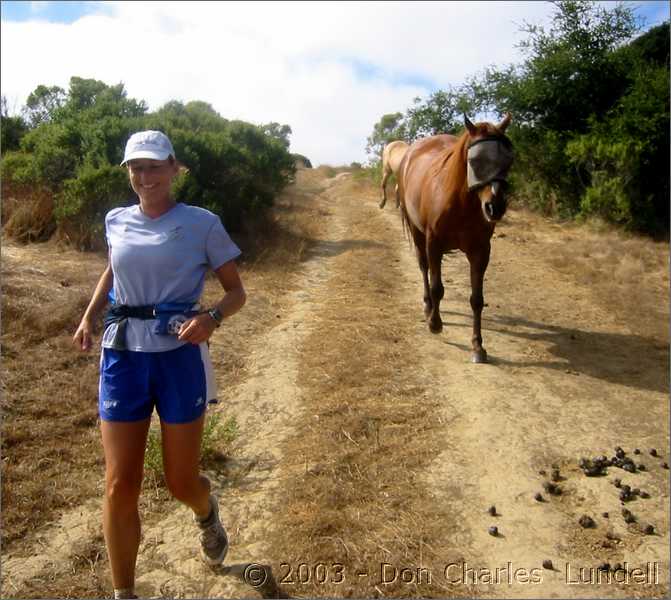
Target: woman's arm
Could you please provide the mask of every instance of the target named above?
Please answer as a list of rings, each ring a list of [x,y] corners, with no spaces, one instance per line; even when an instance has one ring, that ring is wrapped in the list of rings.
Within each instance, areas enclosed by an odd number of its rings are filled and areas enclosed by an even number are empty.
[[[113,274],[109,263],[101,275],[90,302],[73,337],[73,342],[80,350],[85,351],[90,350],[92,343],[93,323],[98,314],[100,313],[107,303],[107,296],[113,285]]]
[[[234,314],[242,308],[246,301],[246,294],[234,259],[223,264],[214,271],[222,286],[225,291],[225,295],[215,306],[219,311],[224,319]],[[194,344],[199,344],[207,340],[212,334],[218,325],[209,314],[200,314],[185,322],[182,326],[178,339]]]

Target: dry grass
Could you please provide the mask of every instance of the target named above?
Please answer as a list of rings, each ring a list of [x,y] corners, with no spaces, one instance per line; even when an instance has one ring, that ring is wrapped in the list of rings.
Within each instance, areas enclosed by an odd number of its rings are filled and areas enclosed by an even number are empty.
[[[23,598],[63,598],[67,599],[92,598],[104,598],[109,596],[108,569],[104,548],[104,540],[101,531],[89,533],[87,538],[77,543],[73,548],[65,563],[61,568],[46,575],[35,576],[25,581],[21,590],[3,589],[4,597]]]
[[[33,533],[36,526],[49,520],[55,511],[78,505],[82,498],[95,493],[101,460],[95,427],[97,418],[97,358],[75,353],[69,342],[93,288],[93,283],[103,268],[103,258],[59,250],[54,244],[31,246],[19,254],[19,248],[5,245],[3,249],[2,345],[3,357],[2,493],[4,542],[6,549]]]
[[[55,230],[55,222],[53,216],[53,197],[51,193],[45,190],[41,190],[12,194],[10,190],[4,189],[3,194],[2,220],[3,226],[3,234],[21,243],[44,241],[48,239]]]
[[[281,492],[271,554],[294,567],[289,576],[295,584],[282,586],[286,594],[310,597],[416,596],[431,597],[468,595],[469,589],[453,589],[438,575],[446,563],[459,558],[454,550],[446,546],[444,532],[434,527],[435,522],[450,523],[449,507],[436,508],[434,501],[425,495],[422,479],[444,443],[445,426],[434,418],[439,406],[421,376],[421,368],[402,348],[414,325],[383,301],[401,273],[389,267],[389,248],[397,245],[391,233],[381,228],[371,236],[380,243],[370,245],[370,226],[362,206],[376,200],[378,192],[367,182],[352,180],[338,189],[361,199],[362,210],[349,214],[346,229],[350,246],[332,259],[333,277],[329,302],[313,316],[318,324],[303,348],[299,384],[305,398],[305,416],[298,431],[282,451],[294,473]],[[433,577],[418,577],[416,582],[379,583],[382,563],[411,568],[424,567]],[[278,562],[273,571],[283,576],[289,569]],[[335,572],[342,571],[342,583]]]
[[[538,251],[553,267],[570,276],[579,284],[590,288],[590,292],[619,317],[624,322],[636,323],[638,335],[658,340],[659,344],[669,344],[668,330],[660,331],[659,322],[667,322],[669,278],[669,242],[655,242],[648,238],[625,233],[598,221],[591,221],[585,224],[566,223],[550,225],[538,215],[525,211],[519,211],[520,224],[525,228],[531,241],[538,243]],[[666,305],[659,305],[659,297],[667,297]]]

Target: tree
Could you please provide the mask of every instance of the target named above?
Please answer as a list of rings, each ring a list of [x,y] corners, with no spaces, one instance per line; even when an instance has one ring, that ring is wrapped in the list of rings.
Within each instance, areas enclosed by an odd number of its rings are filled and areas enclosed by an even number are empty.
[[[449,88],[445,90],[439,90],[431,94],[423,103],[420,98],[415,98],[413,107],[408,109],[405,119],[405,126],[408,138],[412,140],[422,137],[446,133],[453,133],[463,128],[463,114],[474,114],[475,101],[468,96],[466,89]]]
[[[50,86],[38,85],[36,89],[29,95],[26,102],[25,113],[29,122],[31,127],[36,127],[42,123],[50,122],[54,117],[58,109],[60,109],[65,101],[66,97],[64,90],[58,86]]]
[[[509,134],[515,143],[518,157],[512,177],[517,189],[546,211],[573,217],[581,211],[581,199],[590,181],[586,173],[576,169],[576,148],[570,158],[568,148],[570,141],[587,134],[613,110],[632,83],[631,73],[634,65],[620,50],[640,28],[631,8],[623,4],[603,5],[582,0],[565,0],[554,3],[556,9],[550,28],[525,23],[522,30],[527,36],[520,45],[526,57],[520,65],[485,71],[481,87],[488,89],[488,104],[512,112],[514,119]]]
[[[279,140],[282,145],[288,150],[290,146],[289,136],[291,135],[292,131],[291,127],[285,124],[281,125],[275,122],[271,122],[260,126],[264,134],[275,139]]]
[[[602,114],[613,106],[622,92],[626,80],[625,67],[613,51],[632,38],[639,28],[631,8],[621,4],[606,7],[582,0],[565,0],[554,3],[556,8],[550,29],[526,23],[521,30],[528,36],[520,45],[526,57],[520,67],[500,71],[490,70],[488,85],[493,88],[493,101],[516,115],[516,121],[556,131],[585,132],[591,115]]]
[[[407,138],[407,133],[405,128],[403,114],[399,112],[383,115],[379,122],[374,125],[373,133],[367,138],[366,153],[373,156],[372,162],[381,160],[384,147],[390,142],[396,140],[403,140]]]

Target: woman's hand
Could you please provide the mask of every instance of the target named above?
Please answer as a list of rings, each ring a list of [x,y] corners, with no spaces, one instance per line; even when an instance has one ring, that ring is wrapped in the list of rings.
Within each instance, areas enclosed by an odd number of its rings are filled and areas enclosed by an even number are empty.
[[[91,300],[73,337],[73,343],[82,351],[86,351],[90,350],[92,346],[93,322],[96,317],[105,306],[107,302],[107,296],[113,285],[113,274],[110,265],[108,264],[99,279]]]
[[[196,345],[207,341],[217,327],[216,321],[207,313],[201,313],[184,322],[181,327],[178,337],[179,341],[184,341]]]
[[[92,346],[92,340],[93,328],[88,318],[83,318],[74,335],[73,336],[73,342],[76,347],[82,351],[88,351]]]
[[[215,273],[226,293],[223,298],[216,306],[223,318],[227,318],[239,310],[245,304],[246,295],[235,264],[233,259],[215,269]],[[219,324],[207,313],[201,313],[183,323],[177,339],[194,344],[199,344],[208,340]]]

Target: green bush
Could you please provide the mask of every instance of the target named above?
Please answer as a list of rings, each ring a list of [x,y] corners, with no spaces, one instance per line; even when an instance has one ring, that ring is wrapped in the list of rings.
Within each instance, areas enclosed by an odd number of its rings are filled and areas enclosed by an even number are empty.
[[[9,151],[18,150],[20,147],[20,142],[22,138],[28,130],[28,126],[21,117],[9,116],[6,112],[5,106],[6,102],[4,96],[2,98],[2,112],[0,128],[0,151],[3,155]]]
[[[37,180],[36,164],[33,155],[29,153],[17,151],[10,151],[4,155],[0,164],[0,176],[3,186],[3,196],[7,197],[7,187],[28,187],[36,184]]]
[[[126,169],[109,165],[98,168],[86,165],[79,170],[77,177],[64,181],[61,192],[56,196],[55,207],[55,216],[61,236],[80,249],[99,249],[105,247],[104,232],[104,216],[112,208],[123,205],[133,193],[130,188]]]
[[[221,217],[230,231],[240,229],[245,221],[271,205],[275,197],[295,174],[294,160],[288,150],[291,127],[274,123],[259,126],[223,118],[208,103],[196,101],[183,104],[173,100],[154,113],[148,113],[144,102],[127,98],[122,84],[111,86],[97,80],[72,77],[68,93],[60,88],[41,85],[31,94],[26,112],[33,127],[19,139],[21,152],[8,152],[1,158],[3,183],[17,188],[24,186],[50,190],[56,199],[55,217],[61,237],[83,248],[96,247],[102,243],[103,216],[108,209],[124,204],[130,194],[125,171],[116,166],[121,162],[126,141],[133,132],[149,129],[163,130],[172,140],[178,159],[186,168],[176,180],[173,189],[177,200],[207,208]]]
[[[274,198],[289,182],[295,171],[294,161],[280,139],[264,134],[259,127],[239,121],[226,121],[220,118],[219,127],[211,131],[172,128],[170,123],[175,121],[174,115],[166,115],[165,110],[153,117],[155,128],[163,130],[171,138],[179,161],[188,169],[188,173],[176,183],[174,192],[177,200],[201,206],[220,216],[228,229],[232,231],[240,230],[245,219],[272,205]],[[208,120],[213,118],[210,113],[205,113]],[[170,110],[176,111],[175,102]]]

